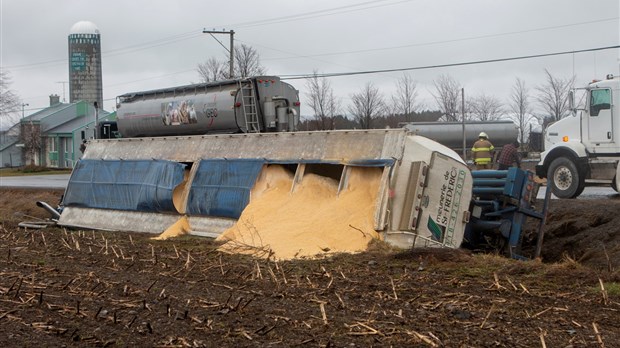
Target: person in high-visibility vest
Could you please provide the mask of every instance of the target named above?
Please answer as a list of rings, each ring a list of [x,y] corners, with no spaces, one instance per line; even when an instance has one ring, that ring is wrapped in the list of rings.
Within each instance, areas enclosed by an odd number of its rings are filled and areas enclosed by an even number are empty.
[[[494,156],[494,147],[492,143],[488,140],[488,135],[484,132],[479,133],[479,139],[475,142],[472,148],[472,156],[477,170],[492,169],[493,164],[492,160]]]

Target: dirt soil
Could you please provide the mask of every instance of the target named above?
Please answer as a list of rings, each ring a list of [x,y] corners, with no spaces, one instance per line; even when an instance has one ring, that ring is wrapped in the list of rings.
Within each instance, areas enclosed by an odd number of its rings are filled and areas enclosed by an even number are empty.
[[[463,250],[420,250],[396,251],[376,242],[369,251],[354,255],[338,255],[329,259],[277,262],[217,252],[217,243],[209,238],[184,237],[161,241],[139,233],[66,230],[62,228],[24,229],[16,224],[50,216],[34,204],[38,199],[57,205],[61,191],[0,190],[0,345],[7,347],[60,346],[237,347],[493,347],[620,347],[620,200],[555,200],[551,203],[542,260],[524,262],[487,254],[476,254]],[[532,249],[532,239],[526,239],[526,249]]]

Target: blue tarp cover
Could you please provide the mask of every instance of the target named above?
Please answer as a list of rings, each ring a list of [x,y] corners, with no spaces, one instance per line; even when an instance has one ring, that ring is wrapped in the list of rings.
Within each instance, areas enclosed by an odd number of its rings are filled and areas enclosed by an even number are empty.
[[[265,161],[261,159],[202,159],[196,172],[191,187],[186,210],[189,215],[215,216],[220,217],[239,218],[249,201],[250,190],[254,185]]]
[[[63,201],[64,206],[74,206],[94,208],[150,212],[176,212],[172,200],[174,188],[183,181],[185,165],[177,162],[158,160],[79,160],[76,165],[71,176]]]

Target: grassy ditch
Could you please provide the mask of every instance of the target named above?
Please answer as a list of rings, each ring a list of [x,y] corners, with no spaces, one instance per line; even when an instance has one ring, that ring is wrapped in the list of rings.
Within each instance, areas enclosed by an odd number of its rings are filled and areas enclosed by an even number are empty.
[[[0,168],[0,177],[20,176],[33,175],[39,175],[62,174],[71,174],[71,168],[54,168],[39,166],[28,166],[13,168]]]

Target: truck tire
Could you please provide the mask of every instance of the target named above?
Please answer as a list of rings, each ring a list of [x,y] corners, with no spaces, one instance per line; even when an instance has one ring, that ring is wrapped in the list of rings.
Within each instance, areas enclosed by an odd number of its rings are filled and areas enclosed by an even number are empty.
[[[573,161],[565,157],[559,157],[552,161],[548,169],[547,178],[548,182],[551,186],[552,192],[557,198],[574,198],[583,192],[585,185],[584,179]]]

